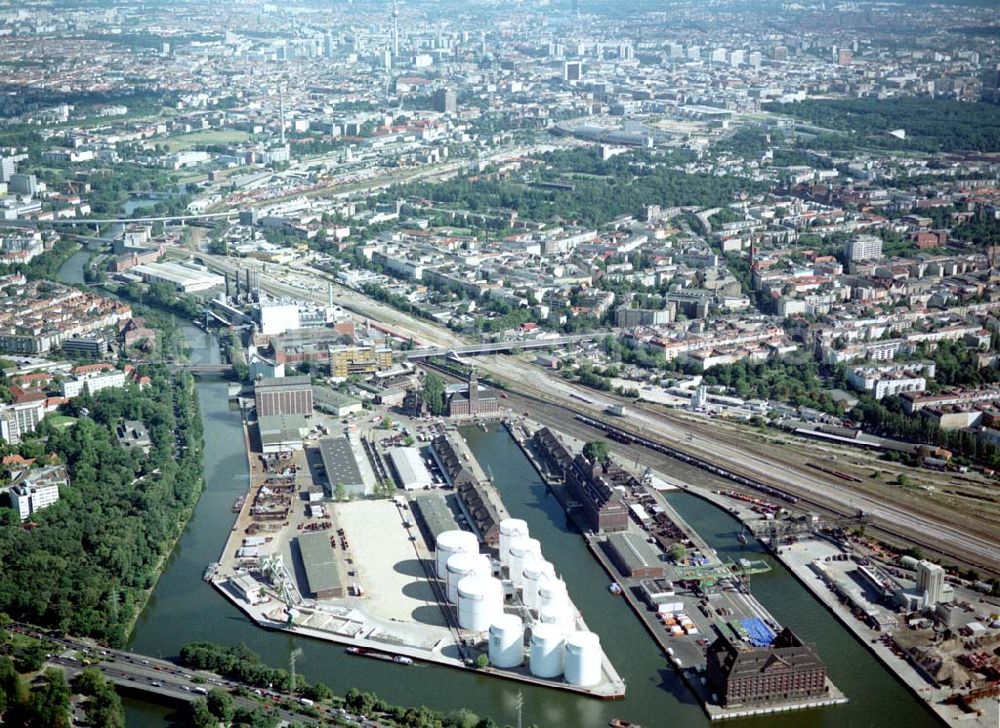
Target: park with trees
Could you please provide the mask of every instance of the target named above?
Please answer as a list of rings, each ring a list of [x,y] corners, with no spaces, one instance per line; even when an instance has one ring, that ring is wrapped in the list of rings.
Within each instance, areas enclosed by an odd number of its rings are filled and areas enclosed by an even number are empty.
[[[29,458],[52,451],[68,468],[69,484],[60,488],[60,502],[31,516],[31,529],[21,528],[12,509],[0,508],[0,558],[5,578],[0,583],[0,609],[15,619],[120,646],[125,644],[133,623],[145,603],[166,558],[192,512],[202,489],[202,428],[193,378],[187,373],[170,374],[165,367],[148,368],[153,383],[141,391],[136,385],[101,391],[97,396],[83,395],[64,406],[64,414],[75,419],[69,426],[56,426],[45,419],[31,438],[12,450]],[[149,454],[119,446],[114,435],[114,428],[125,418],[144,421],[153,443]]]

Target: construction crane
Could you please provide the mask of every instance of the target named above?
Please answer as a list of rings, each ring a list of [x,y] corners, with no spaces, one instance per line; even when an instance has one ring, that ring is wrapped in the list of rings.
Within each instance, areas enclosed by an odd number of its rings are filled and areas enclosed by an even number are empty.
[[[263,558],[261,564],[265,574],[269,576],[279,599],[285,606],[287,615],[287,625],[291,626],[296,612],[295,603],[291,595],[284,573],[283,563],[280,556],[272,554]]]

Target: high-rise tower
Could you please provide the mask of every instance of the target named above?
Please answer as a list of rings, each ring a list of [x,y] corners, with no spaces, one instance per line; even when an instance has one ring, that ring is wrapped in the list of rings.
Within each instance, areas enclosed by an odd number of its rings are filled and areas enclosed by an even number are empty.
[[[391,15],[392,19],[392,36],[391,40],[393,61],[395,62],[398,59],[399,51],[398,14],[399,15],[397,0],[392,0],[392,7]]]

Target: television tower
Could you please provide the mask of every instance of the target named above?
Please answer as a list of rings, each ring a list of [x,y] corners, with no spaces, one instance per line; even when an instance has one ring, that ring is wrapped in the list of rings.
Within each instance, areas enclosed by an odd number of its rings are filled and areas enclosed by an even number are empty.
[[[392,0],[392,8],[391,12],[392,22],[392,35],[391,39],[393,63],[397,61],[399,53],[399,43],[398,20],[399,13],[397,0]]]

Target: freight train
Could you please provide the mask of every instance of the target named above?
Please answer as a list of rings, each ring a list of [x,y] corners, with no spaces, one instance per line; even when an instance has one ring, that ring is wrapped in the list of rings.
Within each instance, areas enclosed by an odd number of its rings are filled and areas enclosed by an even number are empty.
[[[581,415],[576,415],[577,420],[602,431],[613,441],[625,444],[634,444],[643,446],[732,481],[736,483],[791,504],[797,503],[798,498],[755,479],[749,478],[718,467],[707,461],[671,447],[625,431],[613,425]]]

